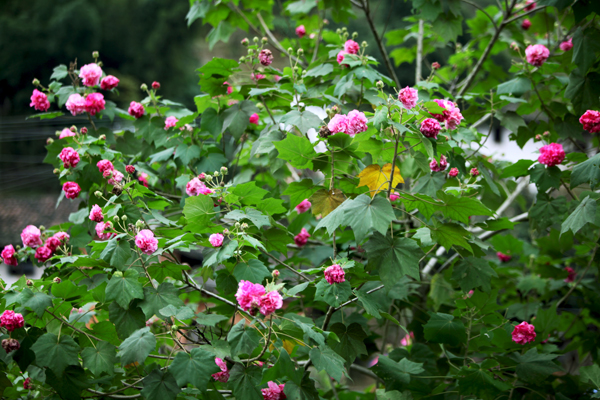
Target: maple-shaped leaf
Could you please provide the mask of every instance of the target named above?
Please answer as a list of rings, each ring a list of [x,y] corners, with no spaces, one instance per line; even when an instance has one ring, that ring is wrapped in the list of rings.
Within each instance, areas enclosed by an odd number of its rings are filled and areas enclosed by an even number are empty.
[[[309,200],[312,204],[311,210],[314,215],[322,214],[322,218],[326,216],[334,210],[341,204],[345,201],[345,197],[342,191],[338,189],[326,190],[328,189],[321,189],[313,193]]]
[[[387,163],[381,168],[378,164],[373,164],[366,167],[358,176],[360,180],[358,187],[364,186],[368,186],[372,197],[381,191],[385,191],[388,189],[392,168],[392,163]],[[405,183],[401,175],[399,168],[395,165],[394,170],[392,188],[394,188],[400,183]]]

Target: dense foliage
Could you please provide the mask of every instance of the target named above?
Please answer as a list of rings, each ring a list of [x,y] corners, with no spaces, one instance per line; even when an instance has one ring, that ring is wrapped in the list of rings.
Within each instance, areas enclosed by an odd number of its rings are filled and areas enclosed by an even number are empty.
[[[598,272],[600,218],[598,206],[600,106],[595,87],[599,77],[597,4],[591,1],[546,0],[519,4],[510,0],[482,9],[474,2],[413,0],[417,14],[407,18],[409,27],[379,36],[368,0],[291,1],[284,4],[297,36],[279,40],[271,33],[272,1],[192,2],[187,22],[211,24],[210,45],[226,42],[237,26],[262,36],[239,43],[240,60],[216,58],[198,69],[200,90],[194,111],[161,97],[160,82],[141,85],[145,98],[124,111],[103,96],[118,89],[119,78],[105,73],[100,54],[94,52],[95,63],[56,67],[48,85],[36,81],[31,103],[40,118],[54,118],[67,112],[89,116],[89,125],[63,129],[58,139],[49,140],[47,162],[52,163],[63,190],[60,201],[83,200],[66,223],[49,228],[21,225],[23,245],[6,246],[1,255],[7,265],[30,259],[46,268],[42,280],[21,280],[2,291],[0,390],[4,398],[79,399],[83,397],[150,400],[233,397],[240,400],[399,399],[574,399],[596,397],[600,386]],[[392,71],[391,60],[419,60],[460,35],[465,23],[472,40],[457,45],[449,65],[432,64],[428,76],[409,89]],[[534,142],[540,146],[539,156],[510,164],[482,155],[496,123],[507,129],[519,147]],[[330,31],[325,16],[341,22],[358,15],[372,27],[375,41],[363,41],[344,30]],[[121,129],[96,128],[95,118],[131,120]],[[523,192],[531,181],[538,191],[532,205]],[[478,8],[473,18],[463,22],[462,6]],[[270,64],[282,55],[290,63],[280,71]],[[375,70],[379,54],[390,77]],[[505,69],[497,61],[500,53],[513,59]],[[418,37],[416,49],[403,45],[407,37]],[[382,41],[400,46],[388,55]]]

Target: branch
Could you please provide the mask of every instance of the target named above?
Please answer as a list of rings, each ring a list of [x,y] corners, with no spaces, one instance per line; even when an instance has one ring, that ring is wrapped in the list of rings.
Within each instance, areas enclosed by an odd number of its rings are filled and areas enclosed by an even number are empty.
[[[496,29],[498,29],[498,27],[496,23],[490,15],[480,6],[475,3],[472,2],[467,0],[462,0],[463,2],[468,4],[476,8],[486,15],[490,20]]]
[[[248,363],[256,361],[260,359],[265,353],[270,344],[270,338],[271,336],[273,319],[271,319],[271,322],[269,326],[268,333],[267,337],[266,338],[265,345],[262,350],[260,354],[253,358],[240,360],[241,363]]]
[[[300,277],[309,282],[313,281],[309,277],[290,266],[281,261],[264,250],[259,248],[260,251],[267,256],[278,263],[291,271]]]
[[[534,12],[538,11],[548,6],[540,6],[533,9],[522,14],[517,15],[509,19],[505,22],[507,24],[514,21],[519,19]]]
[[[416,67],[415,76],[415,84],[419,82],[422,78],[421,74],[422,68],[423,47],[424,25],[424,20],[420,19],[418,28],[417,47]]]
[[[132,399],[139,398],[143,395],[139,394],[131,395],[124,395],[108,394],[91,389],[88,388],[84,389],[92,393],[99,395],[103,397],[107,397],[117,399]]]

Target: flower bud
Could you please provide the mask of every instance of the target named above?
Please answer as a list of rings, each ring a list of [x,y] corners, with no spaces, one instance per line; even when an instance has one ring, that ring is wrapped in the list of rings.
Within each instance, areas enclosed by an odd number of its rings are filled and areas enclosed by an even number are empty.
[[[549,131],[545,131],[543,134],[544,137],[550,136],[550,132]]]
[[[248,228],[248,224],[246,223],[242,223],[241,226],[242,229],[246,229]]]
[[[302,48],[299,48],[297,52],[298,56],[300,56],[304,54],[304,52]]]
[[[243,56],[242,55],[239,59],[239,63],[244,63],[246,60],[247,59]]]
[[[43,232],[44,231],[46,230],[45,226],[41,225],[40,224],[39,230]]]
[[[236,222],[234,226],[239,229],[241,225],[239,222]]]
[[[53,170],[53,174],[58,175],[60,174],[60,170],[57,168],[56,168]]]
[[[156,90],[160,89],[161,86],[159,82],[155,81],[152,83],[152,87],[155,91]]]
[[[326,25],[330,24],[329,23],[328,19],[323,19],[323,23]]]
[[[245,39],[242,39],[241,43],[243,46],[247,46],[249,45],[249,41],[248,38],[243,38]]]
[[[99,136],[99,140],[106,140],[106,136],[107,135],[103,134]]]
[[[52,138],[47,138],[46,144],[49,145],[51,145],[54,141],[54,139]]]
[[[220,170],[222,174],[227,174],[228,170],[227,167],[222,166]]]
[[[118,222],[119,222],[120,218],[118,215],[116,215],[113,217],[113,221]]]
[[[33,286],[33,281],[28,279],[26,282],[26,285],[30,287]]]
[[[22,246],[17,244],[16,247],[15,245],[16,250],[20,250],[22,247]]]
[[[101,62],[97,62],[97,65],[100,67],[104,66],[102,65],[104,64],[100,61]]]
[[[383,81],[380,80],[376,82],[376,87],[379,89],[383,89],[384,85]]]
[[[542,140],[542,138],[540,134],[538,134],[535,136],[535,140],[538,141]]]
[[[361,47],[364,48],[368,47],[368,43],[365,41],[364,41],[361,43]]]
[[[226,227],[223,232],[225,234],[229,234],[229,231]]]
[[[34,86],[38,86],[40,85],[40,81],[36,78],[34,78],[32,82]]]
[[[342,32],[340,28],[336,29],[336,34],[340,35]]]
[[[123,277],[123,273],[120,271],[115,271],[113,275],[113,278],[121,278]]]
[[[268,43],[268,39],[265,37],[264,36],[261,40],[262,44],[266,44]]]
[[[135,172],[135,167],[132,165],[127,165],[126,168],[126,172],[130,174],[136,173]]]
[[[57,283],[61,283],[61,278],[59,277],[55,277],[53,280],[53,282],[59,284]]]
[[[148,90],[148,88],[147,84],[143,83],[140,87],[141,90],[146,91]]]
[[[264,110],[264,104],[262,103],[257,103],[256,106],[259,110]]]
[[[88,128],[86,127],[82,127],[80,131],[81,134],[84,135],[88,133]]]
[[[259,38],[258,37],[254,37],[253,40],[254,43],[258,43],[259,42]]]
[[[218,171],[214,171],[213,175],[216,177],[220,176],[219,175],[219,172]]]
[[[280,274],[279,270],[273,270],[272,272],[272,276],[274,279],[278,278]]]
[[[287,52],[291,54],[293,52],[293,48],[291,47],[290,46],[287,50]]]
[[[9,338],[2,340],[1,345],[4,350],[8,353],[19,349],[20,348],[20,344],[18,340],[13,338]]]
[[[432,68],[432,69],[436,70],[442,67],[441,66],[438,62],[437,62],[433,62],[431,66]]]
[[[94,51],[92,54],[93,58],[97,59],[98,57],[99,59],[99,53],[98,51]]]
[[[353,32],[352,35],[352,39],[355,40],[356,40],[358,36],[358,32]]]
[[[136,223],[136,228],[140,229],[144,227],[145,224],[144,223],[142,220],[137,220]]]
[[[171,330],[172,333],[176,333],[178,331],[179,327],[178,325],[172,325]]]
[[[60,136],[61,132],[62,131],[55,131],[55,136]]]
[[[124,215],[120,218],[124,221],[127,221],[128,217],[125,215]]]
[[[254,50],[252,49],[248,49],[247,53],[250,57],[251,56],[254,54]]]
[[[102,192],[100,191],[95,191],[94,193],[96,197],[100,197],[98,198],[102,197]]]
[[[298,66],[294,66],[294,72],[298,73],[297,72],[299,71],[299,67]]]
[[[77,129],[75,125],[72,125],[69,129],[70,131],[76,133],[77,131]]]
[[[480,173],[477,168],[473,168],[470,170],[470,174],[475,177],[479,175]]]
[[[211,181],[213,177],[209,174],[206,174],[206,178],[205,176],[206,181],[210,181],[209,182]]]

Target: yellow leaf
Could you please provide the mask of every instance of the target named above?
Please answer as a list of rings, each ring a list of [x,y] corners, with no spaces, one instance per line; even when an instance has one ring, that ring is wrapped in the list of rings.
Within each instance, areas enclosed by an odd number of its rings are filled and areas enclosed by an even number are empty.
[[[373,164],[366,167],[358,176],[360,180],[358,187],[365,186],[369,187],[371,196],[374,197],[379,191],[387,191],[389,185],[389,181],[391,173],[392,165],[391,163],[387,163],[381,169],[378,164]],[[393,189],[400,183],[405,183],[401,175],[399,168],[395,165],[392,186]]]
[[[310,201],[312,205],[311,209],[313,214],[316,215],[321,214],[323,218],[326,216],[338,207],[345,199],[345,197],[342,191],[338,189],[329,190],[321,189],[316,192],[310,197]]]
[[[285,349],[288,354],[291,354],[293,350],[297,343],[296,344],[296,341],[285,340],[286,339],[282,340],[284,349]]]

